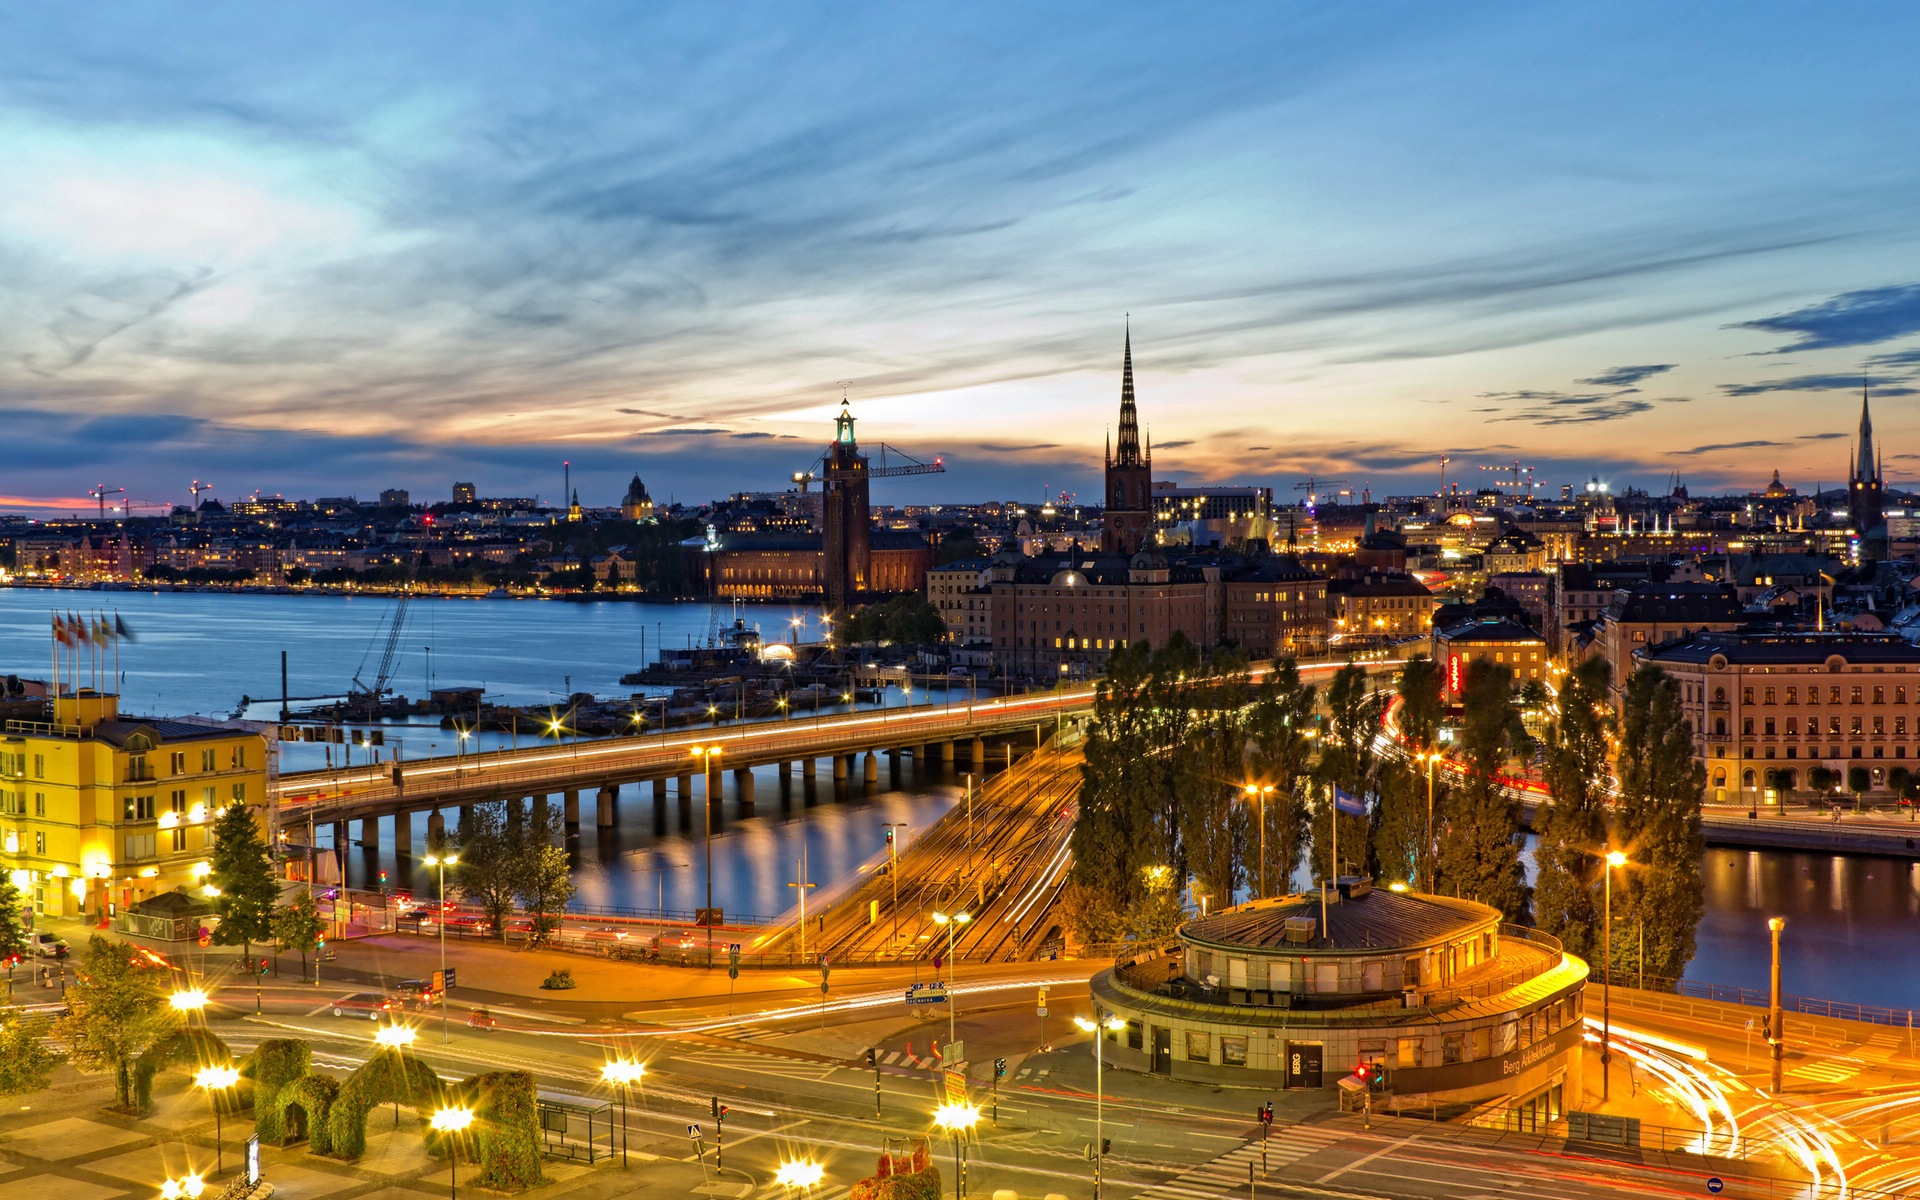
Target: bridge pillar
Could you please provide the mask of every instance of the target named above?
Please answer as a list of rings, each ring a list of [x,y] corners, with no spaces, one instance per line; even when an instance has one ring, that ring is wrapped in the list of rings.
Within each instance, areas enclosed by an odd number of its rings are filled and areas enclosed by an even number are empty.
[[[955,762],[955,743],[951,740],[939,742],[938,747],[939,760],[943,767],[952,767]]]
[[[833,758],[833,778],[837,781],[843,781],[847,780],[849,773],[850,756],[835,754]]]
[[[801,762],[802,777],[808,779],[816,778],[817,766],[817,760],[810,757]]]
[[[544,842],[550,816],[549,797],[544,794],[531,797],[531,822],[534,829]]]
[[[792,775],[793,765],[790,761],[783,760],[778,765],[778,775],[782,780],[790,779]]]
[[[580,823],[580,795],[578,790],[566,790],[563,794],[563,823],[566,828],[577,828]]]
[[[676,792],[683,802],[683,807],[689,802],[692,794],[692,775],[688,773],[679,775],[676,780]]]
[[[392,815],[393,835],[396,857],[401,858],[412,858],[413,846],[411,830],[411,814],[405,811],[398,811]]]
[[[443,847],[446,842],[445,818],[442,812],[436,809],[429,813],[427,823],[427,843],[429,850],[437,853],[439,848]]]
[[[615,824],[618,789],[614,786],[606,786],[598,791],[596,799],[596,829],[612,829]],[[577,794],[570,794],[570,802],[577,804]]]
[[[878,757],[876,751],[868,751],[865,757],[863,775],[864,781],[868,784],[878,783]]]
[[[677,800],[678,824],[680,829],[687,829],[691,827],[692,817],[692,795],[690,785],[686,784],[683,777],[683,782],[677,793]]]
[[[332,843],[336,851],[345,849],[349,841],[349,824],[344,821],[337,821],[332,824]]]
[[[705,805],[707,828],[719,828],[724,821],[723,794],[721,783],[722,769],[709,764],[705,772]]]
[[[755,801],[755,779],[750,769],[739,768],[734,770],[735,790],[742,814],[751,814]]]
[[[368,844],[367,820],[363,819],[351,820],[348,824],[348,840],[355,844],[364,847]],[[377,821],[376,819],[374,837],[377,843]]]
[[[969,764],[977,772],[984,770],[985,762],[985,743],[982,737],[976,736],[971,741],[969,752]]]
[[[663,778],[658,778],[651,781],[652,794],[655,804],[659,805],[665,801],[667,794],[667,781]]]

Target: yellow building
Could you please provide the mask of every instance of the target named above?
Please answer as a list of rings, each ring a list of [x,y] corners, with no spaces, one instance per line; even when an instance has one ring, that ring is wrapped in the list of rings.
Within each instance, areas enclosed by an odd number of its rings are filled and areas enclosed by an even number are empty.
[[[202,888],[210,863],[212,823],[220,811],[235,802],[250,804],[266,830],[267,746],[263,736],[242,730],[119,715],[117,697],[84,690],[52,700],[47,721],[8,720],[0,739],[0,858],[37,913],[106,919],[125,906],[183,887]]]

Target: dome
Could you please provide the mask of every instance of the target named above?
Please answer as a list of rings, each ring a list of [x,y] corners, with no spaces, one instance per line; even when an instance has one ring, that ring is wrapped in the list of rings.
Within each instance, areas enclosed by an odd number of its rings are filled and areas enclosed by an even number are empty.
[[[1132,557],[1129,563],[1129,569],[1133,571],[1164,571],[1169,569],[1168,559],[1153,549],[1143,549]]]

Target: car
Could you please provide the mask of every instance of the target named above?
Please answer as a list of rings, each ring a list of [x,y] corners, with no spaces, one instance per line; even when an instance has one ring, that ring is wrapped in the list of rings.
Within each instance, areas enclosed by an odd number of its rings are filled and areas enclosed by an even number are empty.
[[[331,1004],[332,1016],[365,1015],[371,1020],[378,1021],[384,1016],[396,1014],[401,1008],[400,1001],[379,992],[361,992],[334,999]]]
[[[39,932],[30,935],[28,941],[32,953],[38,957],[60,959],[68,958],[70,947],[66,941],[50,933]]]
[[[440,994],[431,980],[423,979],[403,980],[395,986],[395,992],[402,1001],[422,1008],[435,1004]]]
[[[483,1030],[494,1029],[499,1024],[497,1019],[485,1006],[472,1010],[467,1019],[467,1024],[470,1028]]]

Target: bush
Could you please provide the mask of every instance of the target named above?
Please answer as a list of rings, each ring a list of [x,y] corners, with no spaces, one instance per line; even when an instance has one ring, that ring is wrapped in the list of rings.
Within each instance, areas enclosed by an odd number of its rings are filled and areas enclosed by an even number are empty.
[[[565,990],[575,988],[577,983],[572,976],[570,969],[563,968],[551,972],[542,983],[542,988],[550,990]]]

